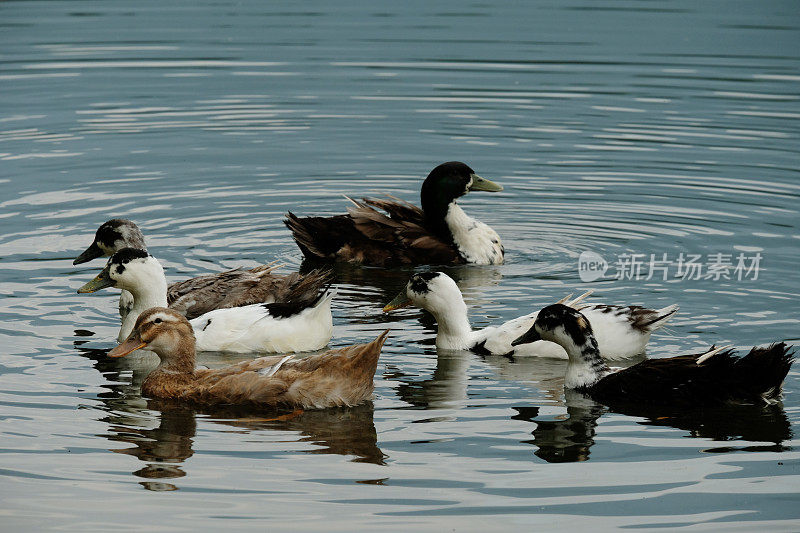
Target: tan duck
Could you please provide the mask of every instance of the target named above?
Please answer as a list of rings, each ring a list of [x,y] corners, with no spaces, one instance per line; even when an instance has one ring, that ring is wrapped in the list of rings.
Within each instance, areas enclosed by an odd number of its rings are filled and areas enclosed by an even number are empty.
[[[168,308],[156,307],[147,310],[140,315],[133,330],[126,340],[108,353],[109,357],[121,357],[143,347],[153,351],[160,357],[160,365],[147,376],[142,385],[142,395],[152,398],[181,400],[198,404],[215,405],[225,404],[259,407],[321,408],[356,405],[370,398],[374,389],[374,377],[380,352],[389,330],[370,343],[351,346],[297,359],[293,355],[264,357],[217,369],[195,368],[195,340],[192,327],[182,315]]]
[[[487,225],[470,217],[461,209],[456,200],[470,191],[500,192],[503,187],[479,176],[466,164],[459,162],[448,162],[435,167],[423,182],[421,190],[421,208],[396,199],[386,200],[373,199],[351,200],[355,206],[348,208],[348,214],[329,217],[298,217],[289,211],[284,221],[306,258],[319,261],[341,261],[376,266],[388,266],[406,264],[452,264],[456,263],[501,264],[504,259],[504,249],[496,232]]]
[[[273,272],[277,265],[269,264],[247,269],[240,268],[193,278],[168,285],[167,300],[169,307],[192,319],[215,309],[231,308],[260,303],[288,303],[312,300],[328,281],[328,274],[316,270],[305,275],[297,273],[282,275]],[[110,257],[124,248],[147,250],[142,232],[134,222],[126,219],[110,219],[100,226],[91,245],[73,261],[74,266],[99,257]],[[123,320],[133,305],[133,298],[128,291],[123,290],[120,296],[119,309]]]

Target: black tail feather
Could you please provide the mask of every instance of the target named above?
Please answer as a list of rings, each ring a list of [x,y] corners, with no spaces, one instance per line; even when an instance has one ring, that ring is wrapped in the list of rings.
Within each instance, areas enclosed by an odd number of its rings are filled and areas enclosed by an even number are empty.
[[[780,341],[767,347],[756,347],[743,357],[736,359],[733,365],[733,369],[742,392],[754,397],[759,396],[766,399],[773,399],[780,396],[782,384],[794,360],[792,347]]]

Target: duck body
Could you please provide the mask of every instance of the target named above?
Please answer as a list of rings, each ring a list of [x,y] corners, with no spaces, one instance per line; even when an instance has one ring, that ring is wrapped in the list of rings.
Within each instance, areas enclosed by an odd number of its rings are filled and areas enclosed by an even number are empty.
[[[142,394],[152,398],[177,400],[204,405],[230,405],[259,408],[290,407],[306,409],[356,405],[370,399],[374,389],[374,377],[380,352],[389,330],[370,343],[351,346],[301,358],[292,355],[264,357],[217,369],[195,368],[194,330],[185,317],[172,310],[163,307],[149,309],[141,314],[128,338],[108,355],[112,357],[120,357],[140,348],[147,348],[157,353],[161,364],[146,377],[142,386]]]
[[[512,342],[531,328],[538,315],[538,311],[509,321],[499,326],[491,326],[478,330],[473,330],[469,323],[466,304],[454,280],[442,272],[416,273],[397,297],[385,307],[385,311],[412,304],[431,312],[439,324],[436,340],[437,349],[468,350],[483,354],[548,357],[566,359],[568,355],[563,348],[555,343],[543,340],[512,346]],[[643,354],[651,333],[664,325],[678,309],[677,304],[657,310],[651,310],[635,306],[586,305],[581,309],[595,329],[603,358],[610,360],[620,360]],[[580,298],[571,303],[575,306]]]
[[[383,267],[396,265],[473,263],[478,264],[501,264],[504,259],[504,250],[498,234],[487,225],[468,216],[457,203],[457,199],[470,191],[479,190],[493,192],[503,190],[500,186],[475,174],[471,168],[461,162],[448,162],[436,167],[423,182],[421,193],[422,208],[393,198],[388,200],[372,199],[353,200],[347,214],[330,217],[298,217],[289,212],[284,222],[306,258],[318,261],[342,261]]]
[[[196,335],[196,349],[200,351],[215,351],[239,353],[258,352],[266,353],[316,350],[326,346],[332,336],[331,295],[319,290],[314,298],[286,303],[257,304],[213,310],[189,321]],[[105,287],[113,286],[127,290],[132,295],[133,303],[130,312],[123,318],[118,338],[119,342],[129,336],[140,314],[151,307],[167,307],[166,279],[161,264],[144,250],[126,248],[114,254],[102,272],[93,280],[82,287],[78,292],[93,292]]]
[[[239,268],[193,278],[172,284],[167,287],[167,301],[169,306],[191,319],[215,309],[239,307],[259,303],[290,302],[295,299],[315,296],[327,282],[327,276],[319,271],[313,271],[304,276],[294,273],[285,276],[273,273],[274,265],[260,265],[250,269]],[[77,265],[99,257],[110,257],[125,247],[147,251],[143,234],[135,223],[126,219],[110,219],[100,226],[91,245],[72,262]],[[124,288],[120,294],[119,307],[120,316],[124,319],[133,307],[133,296]]]
[[[703,353],[643,361],[627,368],[616,371],[608,367],[601,357],[591,324],[581,312],[558,303],[542,310],[530,330],[514,341],[515,345],[541,339],[556,342],[565,349],[569,357],[564,387],[579,391],[606,405],[618,408],[627,405],[662,405],[696,407],[734,402],[755,403],[772,402],[780,397],[782,384],[793,361],[789,346],[784,343],[777,343],[764,348],[754,348],[742,357],[735,357],[733,350],[712,348]]]

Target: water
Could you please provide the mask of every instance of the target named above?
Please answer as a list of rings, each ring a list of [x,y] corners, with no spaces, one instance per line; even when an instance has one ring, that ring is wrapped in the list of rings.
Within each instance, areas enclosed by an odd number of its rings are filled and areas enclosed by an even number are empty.
[[[663,306],[677,301],[682,310],[669,329],[651,340],[650,356],[662,357],[723,343],[744,347],[780,340],[798,343],[800,138],[800,16],[795,2],[595,1],[521,3],[412,3],[114,2],[5,2],[0,5],[0,186],[0,334],[1,497],[4,530],[215,529],[422,529],[676,527],[736,530],[797,529],[799,371],[789,372],[783,404],[769,409],[736,409],[690,417],[626,416],[563,394],[564,363],[434,352],[432,321],[416,309],[384,317],[379,310],[405,282],[410,271],[337,268],[334,347],[367,340],[389,325],[394,330],[378,369],[374,402],[356,409],[310,412],[286,421],[237,412],[201,412],[144,401],[137,391],[153,356],[107,360],[118,326],[114,294],[75,295],[102,264],[70,265],[102,221],[121,215],[137,220],[171,280],[280,258],[287,271],[300,267],[301,257],[280,220],[288,208],[299,214],[343,212],[343,194],[392,194],[417,202],[420,179],[440,161],[461,160],[507,188],[500,194],[474,193],[462,202],[468,212],[493,226],[505,240],[506,265],[449,269],[461,285],[476,327],[508,320],[571,292],[595,288],[595,301]],[[576,262],[582,251],[596,252],[619,274],[626,253],[676,260],[680,254],[762,257],[757,278],[680,280],[644,275],[582,283]],[[209,365],[239,360],[232,356],[205,356]]]

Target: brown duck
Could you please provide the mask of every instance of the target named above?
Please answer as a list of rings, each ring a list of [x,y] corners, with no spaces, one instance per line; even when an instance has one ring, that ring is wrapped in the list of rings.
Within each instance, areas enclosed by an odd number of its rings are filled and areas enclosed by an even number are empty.
[[[328,274],[317,270],[304,275],[297,273],[282,275],[272,272],[277,266],[273,263],[247,269],[240,268],[193,278],[169,285],[167,295],[168,306],[191,319],[216,309],[238,307],[259,303],[289,303],[313,299],[328,281]],[[98,257],[110,257],[124,248],[147,250],[142,232],[134,222],[126,219],[110,219],[100,226],[91,245],[72,262],[76,265],[87,262]],[[134,303],[129,292],[123,290],[119,303],[120,315],[124,318]]]
[[[143,312],[139,317],[133,330],[126,340],[108,353],[109,357],[121,357],[143,347],[156,352],[161,364],[146,377],[142,386],[142,395],[152,398],[181,400],[197,404],[266,407],[321,408],[356,405],[370,398],[374,389],[373,381],[381,349],[388,334],[388,329],[370,343],[351,346],[296,359],[292,355],[264,357],[217,369],[195,368],[195,341],[192,327],[182,315],[168,308],[156,307]]]
[[[500,192],[503,187],[479,176],[466,164],[459,162],[448,162],[435,167],[423,182],[421,190],[421,209],[409,203],[393,198],[389,200],[373,199],[351,200],[354,205],[348,209],[348,214],[329,217],[298,217],[289,211],[284,221],[306,258],[319,261],[340,261],[377,266],[387,266],[407,264],[451,264],[455,263],[502,264],[505,252],[497,233],[485,224],[469,217],[458,205],[456,200],[470,191]]]

